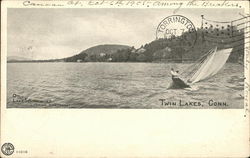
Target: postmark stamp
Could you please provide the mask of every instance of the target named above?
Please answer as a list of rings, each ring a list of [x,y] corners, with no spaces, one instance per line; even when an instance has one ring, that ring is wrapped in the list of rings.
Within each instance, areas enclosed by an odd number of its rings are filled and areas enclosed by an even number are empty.
[[[180,15],[172,15],[163,19],[159,24],[156,30],[156,37],[157,39],[166,38],[177,38],[177,40],[185,41],[189,41],[186,43],[189,48],[192,48],[194,45],[197,39],[197,35],[196,28],[192,22],[192,21],[187,18],[187,17]],[[181,42],[184,43],[186,42]]]
[[[4,143],[1,148],[1,151],[4,155],[9,156],[13,154],[14,152],[14,145],[10,143]]]

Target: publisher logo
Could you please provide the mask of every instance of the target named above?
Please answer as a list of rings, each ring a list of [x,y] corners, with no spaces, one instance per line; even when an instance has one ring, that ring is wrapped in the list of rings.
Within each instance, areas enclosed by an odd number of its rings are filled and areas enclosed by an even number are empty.
[[[14,146],[10,143],[4,143],[1,148],[1,152],[5,155],[8,156],[13,154],[14,152]]]

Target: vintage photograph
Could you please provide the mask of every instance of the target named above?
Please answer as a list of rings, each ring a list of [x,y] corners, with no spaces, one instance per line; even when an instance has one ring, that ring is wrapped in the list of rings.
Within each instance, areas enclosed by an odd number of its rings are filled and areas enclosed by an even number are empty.
[[[55,0],[51,1],[29,0],[3,0],[1,4],[1,114],[0,124],[1,138],[0,142],[1,148],[0,157],[31,158],[69,157],[76,158],[111,158],[124,157],[141,158],[148,157],[161,158],[170,157],[174,158],[201,157],[249,157],[249,56],[250,46],[249,37],[250,25],[249,2],[225,0],[221,1],[204,1],[188,0],[184,1],[150,0]]]
[[[244,13],[244,9],[217,8],[183,8],[174,13],[175,9],[155,8],[7,8],[7,98],[6,103],[7,108],[91,108],[118,109],[122,108],[133,109],[181,109],[185,108],[196,109],[244,109],[244,73],[245,45],[249,43],[249,15]]]

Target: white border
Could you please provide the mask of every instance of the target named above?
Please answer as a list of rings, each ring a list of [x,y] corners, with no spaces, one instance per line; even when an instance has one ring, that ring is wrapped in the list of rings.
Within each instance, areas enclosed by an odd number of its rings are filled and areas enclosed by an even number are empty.
[[[3,1],[1,11],[1,43],[2,41],[1,50],[1,145],[5,142],[12,142],[16,150],[28,150],[28,154],[14,154],[8,157],[245,157],[249,156],[249,121],[248,106],[249,100],[245,100],[245,109],[140,109],[39,109],[6,109],[6,50],[7,42],[6,19],[7,7],[22,7],[22,1]],[[244,2],[246,12],[249,13],[248,3]],[[249,80],[249,75],[246,69],[245,70],[247,81]],[[245,96],[249,96],[249,91],[245,91]],[[112,7],[103,5],[93,7]],[[40,3],[58,3],[54,1]],[[80,8],[90,7],[85,5]]]

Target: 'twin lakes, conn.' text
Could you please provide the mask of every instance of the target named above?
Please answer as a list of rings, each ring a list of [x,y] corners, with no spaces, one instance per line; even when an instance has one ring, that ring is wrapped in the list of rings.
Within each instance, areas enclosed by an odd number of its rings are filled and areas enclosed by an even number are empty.
[[[198,107],[202,107],[205,105],[201,103],[203,102],[195,101],[185,101],[181,100],[177,101],[168,101],[165,99],[159,99],[161,106],[167,106],[171,107],[180,106],[184,107],[185,106]],[[210,99],[207,103],[208,106],[229,106],[226,102],[220,101],[215,101],[212,99]]]

